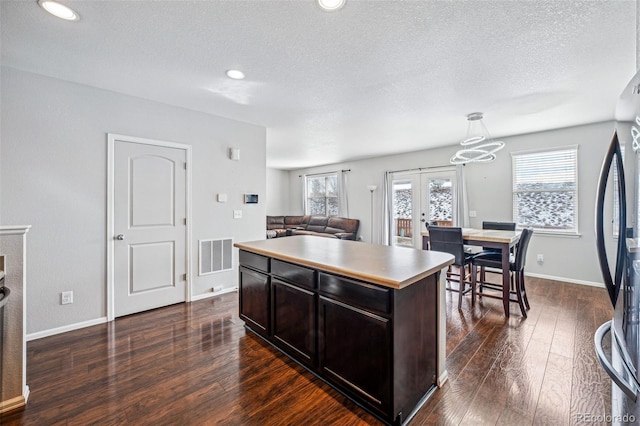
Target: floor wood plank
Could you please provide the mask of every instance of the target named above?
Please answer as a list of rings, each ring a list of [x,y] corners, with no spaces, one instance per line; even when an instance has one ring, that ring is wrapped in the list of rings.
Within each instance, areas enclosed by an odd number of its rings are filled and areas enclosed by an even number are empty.
[[[187,304],[179,304],[118,319],[113,322],[28,342],[28,378],[31,394],[27,409],[3,415],[2,425],[117,425],[124,424],[147,425],[170,424],[199,425],[381,425],[378,420],[266,343],[245,330],[243,322],[238,318],[238,295],[234,293]],[[461,309],[457,309],[457,293],[447,293],[447,355],[448,382],[432,396],[412,420],[411,425],[505,424],[566,425],[574,424],[578,414],[602,415],[610,408],[611,384],[596,359],[593,347],[593,335],[597,327],[611,317],[612,312],[604,289],[527,277],[527,289],[531,305],[528,318],[523,319],[515,304],[510,318],[504,318],[500,300],[481,298],[473,308],[467,296]]]

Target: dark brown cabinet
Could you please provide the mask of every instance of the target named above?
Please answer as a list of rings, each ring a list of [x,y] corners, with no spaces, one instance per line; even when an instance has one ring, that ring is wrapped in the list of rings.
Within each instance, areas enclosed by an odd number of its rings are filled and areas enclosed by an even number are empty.
[[[324,297],[320,297],[319,306],[319,367],[322,374],[335,384],[347,392],[354,394],[366,401],[381,414],[386,414],[390,406],[391,390],[390,382],[391,352],[391,320]]]
[[[316,304],[314,292],[303,289],[275,278],[272,281],[273,301],[273,339],[279,343],[281,348],[300,361],[311,367],[316,365]]]
[[[240,293],[240,318],[250,325],[253,330],[267,337],[270,332],[270,287],[269,283],[270,277],[266,274],[255,271],[241,266],[239,271]]]
[[[388,424],[401,424],[407,420],[436,383],[437,356],[437,272],[401,289],[395,289],[260,255],[240,250],[240,315],[249,329],[264,337],[269,342]]]

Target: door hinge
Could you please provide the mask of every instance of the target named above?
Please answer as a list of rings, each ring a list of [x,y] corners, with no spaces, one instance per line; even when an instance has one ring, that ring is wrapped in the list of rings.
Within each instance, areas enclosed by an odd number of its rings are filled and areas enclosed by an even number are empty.
[[[186,225],[187,225],[187,218],[184,218],[183,220],[183,224]]]
[[[185,161],[184,165],[184,169],[187,170],[187,164]]]
[[[187,275],[185,272],[182,276],[182,280],[185,281],[187,281]]]

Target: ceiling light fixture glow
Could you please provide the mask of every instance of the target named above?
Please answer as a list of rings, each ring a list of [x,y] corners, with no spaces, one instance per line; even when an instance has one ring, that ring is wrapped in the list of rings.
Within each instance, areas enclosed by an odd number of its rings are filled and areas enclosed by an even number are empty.
[[[40,7],[49,13],[61,19],[72,21],[78,21],[80,18],[79,14],[70,8],[56,1],[50,0],[37,0]]]
[[[489,162],[496,159],[495,153],[505,147],[505,143],[501,141],[493,141],[486,127],[483,122],[483,113],[478,112],[467,115],[468,124],[467,137],[459,143],[465,148],[458,151],[450,160],[450,164],[464,164],[472,162]],[[479,145],[480,142],[486,142]]]
[[[228,70],[226,72],[227,77],[228,77],[235,80],[241,80],[245,78],[245,74],[241,71],[232,69]]]
[[[327,11],[335,11],[341,9],[344,5],[346,1],[347,0],[317,0],[317,2],[320,8]]]

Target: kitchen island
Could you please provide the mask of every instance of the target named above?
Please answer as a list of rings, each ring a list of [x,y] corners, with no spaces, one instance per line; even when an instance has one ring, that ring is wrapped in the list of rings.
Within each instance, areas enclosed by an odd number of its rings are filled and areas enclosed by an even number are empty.
[[[454,261],[450,254],[312,236],[292,236],[281,238],[234,244],[239,250],[239,272],[240,316],[248,329],[264,339],[387,424],[405,424],[446,376],[445,366],[443,291],[440,284],[440,271]]]

